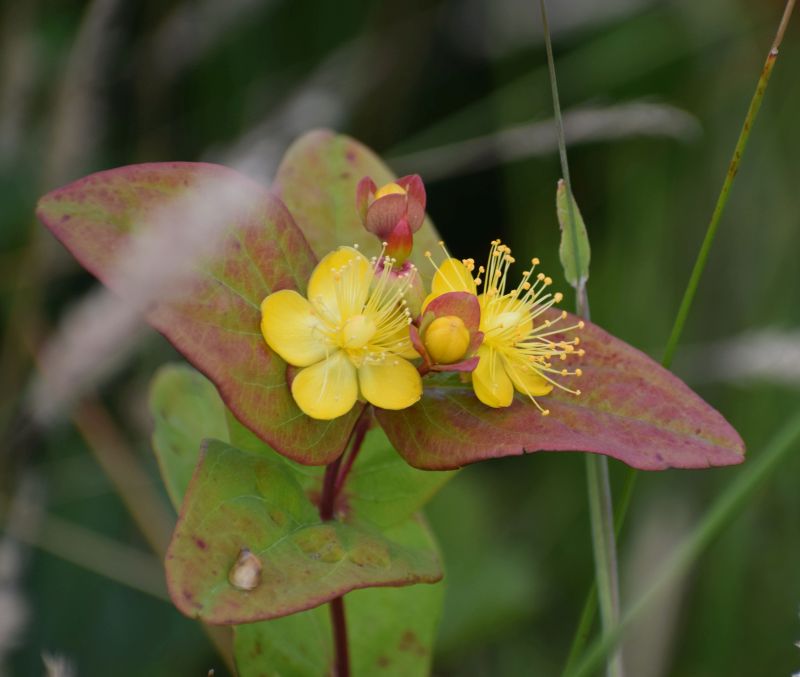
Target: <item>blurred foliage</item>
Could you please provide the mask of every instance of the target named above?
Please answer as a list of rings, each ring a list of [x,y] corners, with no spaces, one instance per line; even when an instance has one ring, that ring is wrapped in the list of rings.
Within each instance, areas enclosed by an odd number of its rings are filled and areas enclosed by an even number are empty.
[[[32,352],[94,283],[32,218],[37,195],[88,172],[133,162],[181,159],[238,163],[268,177],[291,138],[313,126],[332,126],[366,142],[404,171],[410,154],[550,117],[550,98],[535,3],[519,1],[413,0],[404,3],[256,0],[177,2],[6,0],[0,6],[0,418],[4,437],[0,479],[3,505],[31,475],[43,485],[38,509],[144,553],[148,547],[95,455],[68,415],[47,430],[28,424],[24,397],[34,369]],[[671,104],[697,118],[700,134],[622,137],[570,146],[573,188],[585,218],[593,248],[590,294],[594,320],[625,340],[659,358],[783,2],[619,0],[602,4],[571,0],[550,8],[563,110],[644,100]],[[429,510],[450,574],[435,673],[441,675],[556,674],[562,664],[593,572],[582,460],[575,454],[540,454],[472,465],[447,485]],[[798,668],[800,581],[797,576],[800,454],[796,454],[673,594],[679,603],[673,626],[658,629],[672,641],[648,663],[649,675],[787,674]],[[789,31],[687,327],[685,341],[714,351],[712,342],[760,327],[795,328],[800,324],[797,197],[800,28],[796,20]],[[0,578],[0,599],[18,585],[31,612],[13,651],[0,641],[0,662],[12,675],[40,675],[43,650],[67,655],[81,675],[186,675],[225,670],[201,629],[164,602],[97,575],[105,550],[73,552],[81,567],[36,547],[36,523],[22,537],[23,564],[16,579]],[[480,256],[489,240],[501,236],[526,256],[535,254],[555,277],[559,234],[554,199],[559,164],[554,148],[542,154],[455,172],[428,183],[429,211],[456,256]],[[156,366],[176,356],[163,339],[150,332],[95,395],[154,486],[160,483],[150,446],[145,387]],[[727,416],[756,456],[773,431],[800,403],[797,386],[759,381],[729,383],[723,372],[710,381],[679,357],[675,369]],[[623,581],[637,574],[625,565],[638,546],[637,532],[660,528],[662,499],[678,500],[696,518],[739,470],[733,468],[700,472],[674,471],[641,476],[621,548]],[[444,163],[459,167],[462,157],[444,154]],[[626,469],[612,462],[615,481]]]

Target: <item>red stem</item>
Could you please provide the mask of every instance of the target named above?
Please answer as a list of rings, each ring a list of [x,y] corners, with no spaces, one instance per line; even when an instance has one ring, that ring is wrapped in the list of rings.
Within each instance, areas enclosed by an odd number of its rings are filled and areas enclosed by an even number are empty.
[[[370,426],[371,411],[368,405],[362,413],[355,426],[351,437],[352,443],[349,454],[338,473],[334,489],[334,496],[338,497],[345,485],[347,478],[360,451]]]
[[[322,521],[329,521],[333,519],[335,510],[335,503],[337,494],[336,490],[337,478],[343,455],[341,455],[326,467],[323,483],[322,493],[320,501],[319,510],[320,517]]]
[[[335,658],[333,677],[350,677],[349,654],[344,604],[344,597],[339,597],[332,600],[329,605],[334,638]]]
[[[336,500],[344,486],[348,475],[362,446],[370,424],[371,411],[367,405],[352,430],[348,445],[350,449],[346,461],[342,464],[344,453],[326,467],[319,507],[319,513],[322,521],[334,520]],[[343,596],[331,600],[329,604],[335,651],[333,677],[350,677],[349,655],[347,629]]]

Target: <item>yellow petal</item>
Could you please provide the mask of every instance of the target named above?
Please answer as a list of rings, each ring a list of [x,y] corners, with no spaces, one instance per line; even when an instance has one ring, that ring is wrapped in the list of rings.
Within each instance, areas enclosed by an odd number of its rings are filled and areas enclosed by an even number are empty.
[[[299,372],[292,383],[292,394],[299,407],[309,416],[316,419],[329,420],[343,415],[350,411],[358,398],[358,383],[356,370],[344,351],[337,351],[328,358]]]
[[[399,357],[389,357],[379,364],[364,363],[358,370],[359,384],[361,392],[365,399],[379,408],[397,410],[409,407],[419,400],[422,394],[422,380],[416,368],[408,361]]]
[[[480,359],[476,368],[472,373],[472,380],[474,392],[480,401],[492,408],[507,407],[512,403],[514,394],[514,387],[504,368],[502,358],[498,352],[483,344],[478,350],[477,354]]]
[[[505,365],[506,371],[517,391],[532,397],[543,396],[548,394],[553,390],[553,385],[532,368],[525,357],[518,359],[505,359]]]
[[[459,291],[464,291],[472,294],[476,294],[476,287],[475,282],[471,274],[460,260],[452,258],[448,258],[438,266],[432,282],[432,295],[437,296],[448,292]]]
[[[367,258],[354,248],[341,247],[323,257],[313,271],[308,284],[308,299],[312,304],[325,318],[334,323],[360,313],[367,298],[373,276],[372,266]]]
[[[315,363],[324,358],[327,352],[325,337],[322,331],[322,326],[311,305],[304,297],[292,290],[281,290],[266,297],[261,304],[261,331],[268,346],[287,362],[295,366],[304,367]]]

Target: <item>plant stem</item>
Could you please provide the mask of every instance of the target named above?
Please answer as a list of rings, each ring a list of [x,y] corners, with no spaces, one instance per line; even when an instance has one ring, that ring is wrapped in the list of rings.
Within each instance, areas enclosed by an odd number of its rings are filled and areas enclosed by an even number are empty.
[[[624,615],[618,627],[593,645],[577,668],[569,672],[569,677],[581,677],[592,674],[603,659],[621,640],[624,632],[662,591],[668,585],[678,576],[684,573],[707,547],[734,518],[756,490],[760,488],[790,452],[797,451],[797,445],[800,441],[800,413],[798,413],[777,433],[766,448],[749,467],[748,471],[739,474],[736,478],[717,499],[714,505],[653,578],[653,582]]]
[[[367,433],[371,424],[371,405],[367,405],[362,413],[355,426],[352,436],[352,445],[350,451],[337,476],[334,489],[335,496],[339,495],[346,484],[347,478],[360,451]]]
[[[587,485],[597,586],[604,634],[608,634],[616,627],[619,617],[619,588],[612,498],[607,457],[600,455],[586,454]],[[575,284],[577,314],[585,320],[591,319],[585,275],[581,275],[580,252],[578,247],[577,224],[566,149],[566,145],[547,12],[545,0],[539,0],[544,34],[562,173],[567,193],[567,210],[569,227],[572,231],[572,254],[578,277]],[[607,674],[611,677],[620,677],[624,674],[621,655],[617,653],[607,662]]]
[[[597,609],[597,584],[595,580],[592,585],[586,599],[582,610],[578,627],[573,638],[566,664],[563,673],[568,673],[576,664],[581,653],[587,644]],[[614,523],[615,539],[619,538],[639,472],[630,467],[621,494],[614,509],[615,518]]]
[[[335,489],[340,466],[342,462],[343,455],[341,455],[326,467],[323,483],[322,493],[320,501],[319,510],[320,517],[322,521],[329,521],[333,519],[335,511],[336,492]]]
[[[759,111],[789,20],[794,9],[796,0],[788,0],[748,109],[713,212],[669,337],[661,365],[669,369],[681,337],[720,221],[728,201],[729,193],[743,156],[753,124]],[[578,627],[574,636],[564,673],[570,673],[587,642],[596,611],[596,586],[592,586],[585,602]],[[622,496],[616,509],[617,515],[615,527],[616,535],[620,533],[639,472],[631,467],[626,477]]]
[[[337,597],[331,601],[329,605],[334,638],[335,659],[333,677],[349,677],[350,674],[348,641],[343,597]]]
[[[758,113],[773,69],[777,59],[779,47],[795,4],[795,0],[788,0],[774,40],[763,67],[738,138],[726,175],[686,289],[683,296],[667,345],[662,363],[668,367],[671,363],[696,293],[697,288],[701,277],[723,213],[726,207],[731,187],[738,171],[742,157],[747,145],[752,127]]]
[[[362,446],[370,425],[371,411],[367,405],[357,421],[348,440],[349,452],[344,453],[326,467],[319,507],[321,521],[330,521],[334,519],[337,499],[343,489],[350,471]],[[333,677],[350,677],[348,640],[344,601],[344,595],[330,601],[329,605],[334,647],[334,666]],[[347,459],[343,462],[346,454]]]
[[[619,593],[616,542],[613,521],[613,503],[610,488],[608,465],[605,455],[586,454],[586,469],[592,537],[596,574],[596,586],[604,636],[609,635],[616,627],[619,621]],[[624,673],[621,654],[617,651],[607,662],[606,671],[609,677],[621,677]]]

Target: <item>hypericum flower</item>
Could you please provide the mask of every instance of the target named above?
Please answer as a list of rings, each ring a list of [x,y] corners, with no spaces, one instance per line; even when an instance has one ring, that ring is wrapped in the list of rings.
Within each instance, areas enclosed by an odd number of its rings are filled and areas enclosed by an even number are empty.
[[[313,271],[308,284],[308,300],[293,290],[278,291],[266,297],[261,304],[261,331],[268,345],[289,364],[301,368],[291,383],[291,392],[299,407],[308,415],[317,419],[332,419],[347,413],[360,397],[380,408],[397,410],[411,406],[421,397],[422,385],[418,370],[407,360],[418,357],[410,342],[408,328],[411,318],[403,297],[404,287],[392,278],[392,260],[382,256],[382,266],[376,271],[377,259],[369,260],[355,248],[342,247],[323,258]],[[416,271],[412,269],[405,279],[406,287]]]
[[[542,314],[563,298],[561,293],[552,294],[546,290],[553,281],[542,273],[533,274],[539,260],[534,258],[517,287],[506,293],[508,269],[515,261],[509,248],[496,239],[492,244],[486,267],[480,266],[474,279],[475,264],[471,258],[461,261],[450,257],[444,245],[440,243],[447,257],[436,269],[432,284],[432,291],[422,308],[427,307],[435,298],[450,292],[461,291],[477,296],[480,306],[480,330],[483,334],[483,342],[477,350],[478,366],[470,373],[476,397],[490,407],[506,407],[511,405],[515,390],[528,396],[545,416],[550,411],[542,407],[535,398],[549,394],[554,386],[576,395],[581,393],[554,380],[553,376],[581,376],[581,369],[570,370],[553,366],[553,359],[565,360],[569,354],[583,355],[583,349],[576,349],[580,342],[579,338],[552,340],[555,335],[584,327],[582,321],[567,327],[555,326],[568,315],[565,311],[553,319],[539,319]],[[477,290],[482,284],[483,292],[479,296]],[[425,255],[433,262],[430,252]]]

